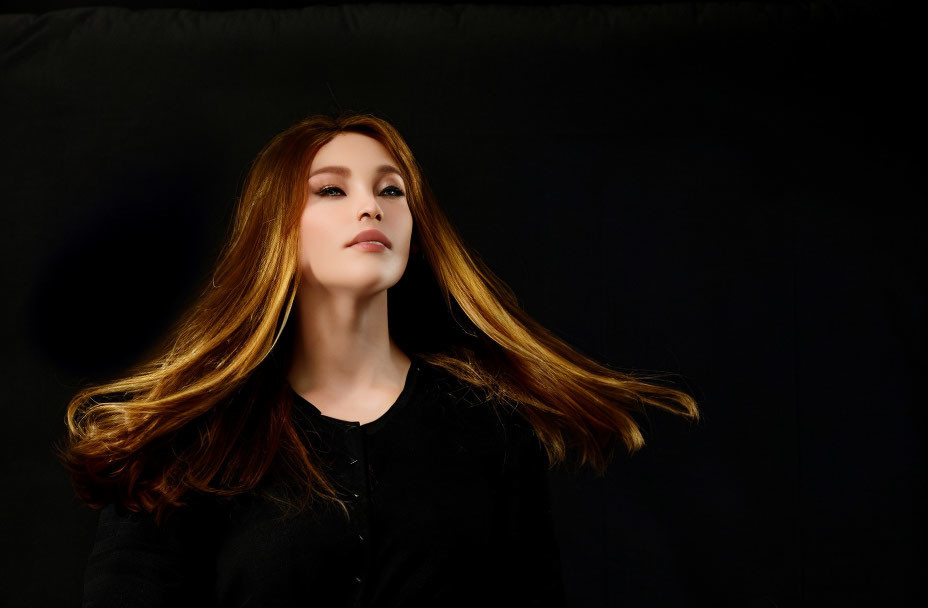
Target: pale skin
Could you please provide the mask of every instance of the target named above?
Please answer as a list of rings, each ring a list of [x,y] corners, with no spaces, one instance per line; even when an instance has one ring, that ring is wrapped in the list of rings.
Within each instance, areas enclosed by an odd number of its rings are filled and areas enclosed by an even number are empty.
[[[296,333],[288,381],[295,391],[312,403],[326,416],[365,424],[382,416],[401,394],[411,361],[389,336],[387,289],[397,283],[403,275],[409,258],[413,221],[406,197],[406,184],[398,173],[377,171],[382,166],[399,167],[385,147],[374,139],[358,133],[341,133],[319,149],[311,164],[307,198],[300,222],[300,254],[301,280],[294,307]],[[380,230],[392,242],[390,247],[381,251],[368,251],[347,245],[360,231],[368,229]],[[331,167],[343,167],[345,172],[324,170]]]

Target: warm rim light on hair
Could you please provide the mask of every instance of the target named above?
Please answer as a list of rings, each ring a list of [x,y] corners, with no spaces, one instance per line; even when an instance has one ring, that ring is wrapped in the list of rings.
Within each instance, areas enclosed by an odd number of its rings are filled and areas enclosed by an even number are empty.
[[[377,139],[392,154],[403,181],[414,222],[412,250],[418,257],[390,295],[391,330],[400,345],[486,394],[487,402],[512,406],[533,426],[553,465],[569,460],[603,474],[620,442],[631,453],[645,444],[633,414],[651,405],[698,420],[697,402],[685,392],[650,382],[659,377],[620,372],[591,360],[544,328],[521,309],[514,294],[461,239],[438,204],[409,147],[391,123],[369,114],[348,112],[338,116],[317,115],[306,118],[272,138],[252,161],[236,210],[233,226],[212,276],[195,301],[166,336],[153,359],[133,369],[120,379],[80,390],[69,402],[66,415],[67,437],[56,453],[71,473],[76,495],[96,509],[117,500],[130,509],[154,512],[158,523],[195,495],[231,496],[254,490],[271,471],[289,480],[282,495],[276,489],[266,495],[299,512],[318,497],[339,505],[347,517],[348,511],[319,465],[310,442],[294,424],[285,376],[289,353],[286,342],[294,323],[288,323],[298,287],[299,218],[308,192],[308,171],[316,151],[340,132],[358,132]],[[401,307],[392,304],[418,285],[434,285],[434,300],[414,294]]]

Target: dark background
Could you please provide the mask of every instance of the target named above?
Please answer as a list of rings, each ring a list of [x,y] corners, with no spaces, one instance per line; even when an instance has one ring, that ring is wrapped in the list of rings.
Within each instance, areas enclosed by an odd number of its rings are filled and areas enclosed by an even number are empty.
[[[925,370],[925,315],[924,132],[922,15],[893,2],[635,2],[612,5],[345,5],[239,11],[150,10],[13,3],[0,18],[0,175],[3,281],[3,565],[1,586],[10,605],[77,606],[97,514],[73,498],[66,473],[52,457],[51,443],[63,436],[65,404],[82,383],[105,380],[139,360],[207,277],[224,238],[247,165],[267,139],[309,113],[349,108],[375,112],[396,124],[413,148],[442,204],[464,237],[516,292],[527,311],[582,351],[616,368],[671,372],[700,402],[705,420],[695,425],[654,410],[642,452],[617,458],[607,475],[551,473],[568,596],[574,607],[675,605],[762,606],[906,605],[922,597],[925,495],[924,400],[914,396]]]

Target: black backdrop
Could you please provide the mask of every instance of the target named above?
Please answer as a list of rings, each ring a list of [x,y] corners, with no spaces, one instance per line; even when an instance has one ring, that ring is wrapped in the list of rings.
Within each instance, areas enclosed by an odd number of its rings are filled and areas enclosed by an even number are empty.
[[[221,244],[247,164],[267,139],[307,113],[349,108],[373,111],[394,122],[408,139],[448,213],[465,238],[514,290],[527,310],[580,350],[615,367],[673,372],[701,403],[705,420],[696,426],[654,411],[643,452],[617,458],[606,477],[551,472],[552,489],[569,599],[575,607],[670,605],[764,606],[902,604],[924,594],[916,585],[924,548],[924,416],[914,393],[925,365],[924,225],[916,208],[923,205],[924,99],[917,97],[919,16],[886,2],[641,2],[610,6],[346,5],[209,12],[172,9],[13,7],[0,17],[0,99],[3,296],[3,587],[10,605],[76,605],[97,515],[71,497],[68,477],[51,456],[51,443],[62,436],[65,404],[80,384],[107,378],[139,360],[205,278]]]

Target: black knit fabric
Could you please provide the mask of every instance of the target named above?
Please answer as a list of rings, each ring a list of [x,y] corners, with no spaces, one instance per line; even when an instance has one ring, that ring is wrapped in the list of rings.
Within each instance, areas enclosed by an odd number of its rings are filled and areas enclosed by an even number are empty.
[[[114,503],[101,510],[96,539],[85,573],[84,607],[181,606],[371,606],[378,607],[503,605],[561,607],[565,605],[559,551],[553,525],[543,448],[527,423],[511,408],[479,398],[477,393],[442,370],[414,357],[401,395],[381,417],[364,425],[328,417],[290,388],[296,421],[348,506],[349,519],[335,504],[319,501],[298,517],[283,518],[279,504],[256,492],[230,500],[197,500],[159,528],[147,513],[134,513]]]

